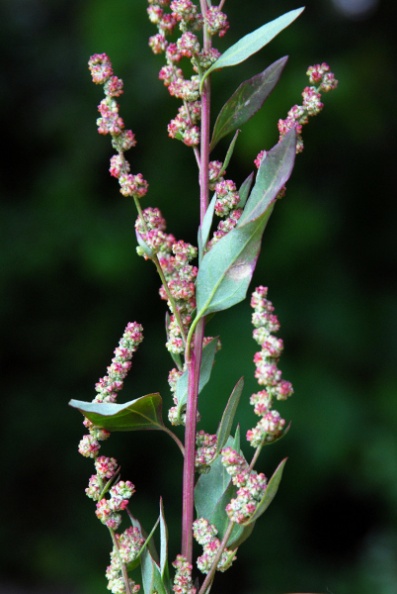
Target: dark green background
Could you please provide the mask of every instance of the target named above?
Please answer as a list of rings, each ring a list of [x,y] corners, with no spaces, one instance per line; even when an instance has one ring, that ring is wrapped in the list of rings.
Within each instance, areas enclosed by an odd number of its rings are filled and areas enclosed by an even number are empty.
[[[130,154],[134,172],[142,171],[152,186],[144,204],[160,206],[174,235],[194,242],[197,223],[196,171],[190,150],[167,138],[166,125],[178,108],[156,77],[162,62],[147,49],[147,37],[155,31],[146,20],[144,0],[3,0],[0,6],[2,74],[0,81],[3,149],[1,187],[2,424],[1,591],[95,594],[106,593],[105,568],[111,543],[83,492],[93,467],[75,449],[83,431],[80,414],[66,406],[69,399],[92,400],[94,383],[102,376],[128,319],[142,322],[146,336],[121,399],[126,400],[160,389],[168,406],[170,398],[165,377],[171,364],[163,348],[164,305],[157,296],[158,281],[151,266],[135,255],[133,204],[119,196],[116,183],[107,173],[110,143],[95,131],[96,107],[102,92],[91,83],[86,64],[90,53],[106,51],[112,58],[116,72],[126,82],[121,114],[138,137],[138,146]],[[218,110],[238,84],[284,54],[291,56],[281,82],[261,112],[243,129],[229,173],[239,184],[251,170],[257,152],[277,141],[276,121],[301,97],[307,65],[327,60],[341,82],[338,90],[325,97],[325,111],[304,130],[305,150],[298,160],[287,194],[270,221],[254,282],[268,285],[280,318],[286,349],[280,365],[295,387],[295,397],[281,407],[293,427],[286,438],[262,454],[260,467],[269,475],[283,456],[289,458],[279,496],[239,552],[239,561],[229,573],[219,577],[213,593],[278,594],[289,592],[325,592],[335,594],[396,594],[397,582],[396,292],[396,59],[395,8],[392,2],[381,2],[359,20],[340,13],[329,0],[308,0],[305,14],[250,62],[214,76],[214,105]],[[148,530],[155,519],[161,493],[171,531],[171,558],[178,552],[181,462],[174,444],[160,433],[113,435],[105,452],[119,457],[124,475],[138,486],[131,507]],[[255,387],[249,307],[242,305],[215,318],[208,330],[221,335],[224,349],[218,354],[213,385],[205,390],[201,406],[205,430],[215,431],[224,404],[237,378],[244,374],[247,383],[240,415],[243,432],[256,422],[247,401]],[[299,5],[289,0],[281,3],[227,0],[231,29],[220,45],[222,49],[261,24]],[[222,159],[225,143],[214,156]]]

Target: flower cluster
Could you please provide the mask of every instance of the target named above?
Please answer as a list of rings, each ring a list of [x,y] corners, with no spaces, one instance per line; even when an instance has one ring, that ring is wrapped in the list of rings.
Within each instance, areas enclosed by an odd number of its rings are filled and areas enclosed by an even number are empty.
[[[220,54],[217,50],[211,47],[206,49],[202,49],[197,33],[204,27],[210,36],[218,35],[223,36],[228,28],[227,16],[217,7],[211,6],[207,8],[205,15],[201,15],[195,3],[190,0],[174,0],[170,2],[163,0],[149,0],[148,13],[149,19],[158,28],[158,33],[149,38],[149,45],[155,54],[164,54],[166,64],[159,71],[159,76],[171,95],[181,100],[185,103],[179,108],[177,116],[168,124],[168,133],[170,137],[180,140],[187,146],[195,147],[199,144],[200,138],[199,122],[201,115],[201,107],[199,87],[200,74],[210,67]],[[186,78],[182,69],[179,64],[184,58],[190,60],[193,72],[190,78]]]
[[[221,453],[221,460],[223,465],[228,473],[232,478],[232,482],[237,488],[236,497],[232,499],[225,509],[230,520],[241,525],[250,519],[255,512],[263,496],[267,486],[267,480],[264,474],[249,469],[249,467],[244,457],[231,447],[225,447]]]
[[[174,313],[170,316],[167,326],[168,339],[166,345],[167,349],[174,354],[181,354],[184,349],[184,341],[182,332],[186,332],[191,322],[191,315],[196,306],[195,295],[195,279],[199,270],[189,262],[197,257],[197,248],[181,240],[177,241],[173,235],[165,233],[166,223],[158,208],[146,208],[137,219],[135,226],[139,247],[138,252],[145,257],[149,258],[156,254],[166,282],[169,292],[174,300],[183,328],[180,327]],[[173,309],[166,289],[163,284],[160,289],[160,297],[167,301],[172,313]]]
[[[209,189],[215,192],[215,200],[214,213],[222,219],[219,223],[211,239],[205,248],[208,250],[220,239],[235,227],[243,211],[239,207],[240,201],[240,197],[233,180],[223,178],[226,172],[223,168],[223,164],[218,161],[211,161],[209,164]]]
[[[121,516],[119,512],[124,511],[128,505],[130,497],[135,493],[135,486],[129,481],[119,481],[109,489],[110,499],[103,498],[97,502],[96,508],[96,515],[101,522],[113,530],[116,530],[119,526],[121,522]]]
[[[176,594],[196,594],[197,589],[193,586],[192,577],[192,565],[188,563],[185,557],[179,554],[176,559],[172,564],[176,571],[174,579],[173,590]]]
[[[118,480],[119,465],[115,458],[104,456],[99,456],[100,442],[109,437],[110,433],[103,429],[96,427],[87,417],[83,423],[90,432],[81,439],[79,446],[79,451],[83,456],[93,458],[96,472],[90,478],[85,494],[96,502],[96,517],[113,532],[119,528],[122,519],[120,513],[126,509],[130,499],[135,492],[135,487],[132,482]],[[131,360],[134,353],[143,339],[143,329],[141,325],[135,322],[128,323],[116,349],[111,364],[107,369],[107,375],[100,379],[96,386],[97,395],[93,402],[99,403],[114,402],[123,385],[124,380],[131,367]],[[107,568],[108,588],[113,594],[122,594],[126,591],[121,564],[127,564],[137,557],[144,540],[138,529],[130,528],[121,535],[114,534],[116,544],[111,556],[111,565]],[[130,592],[138,592],[140,587],[130,580]]]
[[[98,393],[93,402],[115,402],[118,393],[123,387],[124,380],[132,366],[131,360],[138,347],[143,339],[143,329],[141,325],[135,322],[130,322],[127,325],[118,345],[114,351],[114,356],[109,367],[107,369],[107,374],[99,380],[95,387],[96,392]]]
[[[255,428],[248,430],[247,438],[253,447],[258,447],[264,442],[271,442],[278,438],[282,433],[285,426],[285,421],[276,410],[272,409],[273,400],[284,400],[293,394],[293,388],[290,382],[282,379],[282,374],[278,367],[278,362],[283,349],[283,341],[273,334],[279,330],[280,325],[277,317],[274,313],[274,306],[267,298],[267,288],[259,285],[253,293],[251,299],[251,305],[254,310],[252,317],[252,322],[254,326],[253,338],[261,346],[261,350],[254,355],[254,362],[256,367],[255,376],[258,382],[264,389],[252,395],[250,401],[254,408],[254,413],[261,417]]]
[[[216,453],[217,443],[217,438],[216,434],[208,434],[201,430],[196,434],[196,451],[195,466],[199,473],[205,473],[209,471],[210,465],[214,458]]]
[[[130,322],[127,325],[118,346],[115,350],[111,364],[107,369],[107,374],[97,382],[95,388],[98,393],[93,402],[114,402],[117,397],[117,392],[121,390],[123,386],[124,380],[131,367],[131,360],[134,353],[143,339],[143,329],[141,325],[135,322]],[[90,431],[80,441],[78,450],[81,455],[92,458],[97,458],[100,447],[100,441],[107,439],[110,435],[108,431],[97,427],[89,420],[85,418],[84,425]]]
[[[306,86],[302,93],[303,100],[302,105],[294,105],[289,111],[286,119],[280,119],[278,122],[278,128],[281,140],[287,132],[295,127],[297,134],[297,140],[296,153],[303,152],[302,127],[309,122],[309,117],[316,115],[322,110],[324,105],[321,100],[321,93],[330,91],[336,88],[338,83],[328,64],[324,63],[309,67],[306,74],[309,78],[310,86]]]
[[[111,157],[109,170],[111,175],[117,178],[119,182],[121,195],[128,197],[141,198],[147,193],[148,184],[141,173],[135,175],[130,173],[130,166],[123,153],[136,145],[135,134],[130,130],[126,130],[124,122],[119,113],[119,106],[115,98],[119,97],[123,92],[123,80],[113,75],[112,65],[108,56],[103,53],[91,56],[88,64],[94,83],[103,85],[105,97],[99,104],[98,109],[101,117],[97,119],[98,133],[105,135],[109,134],[112,139],[112,146],[118,152]]]
[[[122,564],[127,565],[133,561],[138,557],[145,540],[138,527],[130,527],[121,534],[116,534],[114,546],[110,556],[110,564],[107,568],[106,573],[108,584],[107,588],[114,594],[124,594],[126,590],[124,579],[122,573]],[[130,592],[135,593],[140,591],[140,586],[136,585],[134,581],[129,579]]]
[[[203,554],[196,559],[197,567],[202,573],[207,574],[211,569],[220,546],[220,541],[217,537],[217,529],[204,518],[198,518],[193,523],[193,536],[198,543],[203,546]],[[217,565],[217,570],[223,572],[228,569],[236,558],[236,550],[230,550],[225,548]]]

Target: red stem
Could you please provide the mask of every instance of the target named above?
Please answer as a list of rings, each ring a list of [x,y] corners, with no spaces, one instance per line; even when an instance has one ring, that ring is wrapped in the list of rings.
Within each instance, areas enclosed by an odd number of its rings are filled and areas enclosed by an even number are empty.
[[[202,319],[198,324],[194,337],[194,345],[191,351],[187,362],[188,370],[188,390],[186,416],[185,443],[185,452],[183,472],[183,490],[182,513],[182,555],[187,559],[189,563],[192,563],[192,525],[194,517],[194,489],[195,467],[195,451],[198,397],[200,370],[202,354],[202,345],[204,333],[204,324]]]
[[[195,451],[197,416],[198,396],[205,322],[203,318],[198,322],[193,341],[193,348],[187,343],[186,348],[186,354],[185,359],[188,371],[188,390],[186,414],[185,443],[185,454],[183,472],[182,520],[182,542],[181,553],[192,564],[192,551],[193,547],[192,526],[194,515]],[[206,78],[201,96],[201,128],[199,173],[200,195],[200,224],[201,224],[208,206],[208,197],[209,191],[208,182],[210,128],[210,80]],[[205,51],[211,48],[211,39],[204,25],[203,29],[204,33],[203,44]],[[200,0],[201,11],[204,18],[207,10],[207,0]]]

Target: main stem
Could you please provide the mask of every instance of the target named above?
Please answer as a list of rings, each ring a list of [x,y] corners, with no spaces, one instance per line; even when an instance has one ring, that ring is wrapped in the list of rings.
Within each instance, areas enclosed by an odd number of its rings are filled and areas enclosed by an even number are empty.
[[[183,472],[182,519],[182,542],[181,553],[192,564],[192,551],[193,547],[192,526],[194,515],[194,489],[195,467],[195,451],[198,399],[200,372],[204,333],[205,320],[201,319],[198,323],[194,335],[193,344],[186,344],[185,358],[188,372],[188,392],[186,414],[185,443],[185,452]],[[208,206],[208,197],[209,191],[208,182],[210,128],[210,82],[208,76],[204,84],[201,99],[201,129],[199,174],[200,196],[200,223],[201,225]],[[204,25],[203,29],[204,33],[203,44],[205,51],[211,48],[211,40]],[[200,0],[201,11],[204,19],[207,9],[207,0]]]

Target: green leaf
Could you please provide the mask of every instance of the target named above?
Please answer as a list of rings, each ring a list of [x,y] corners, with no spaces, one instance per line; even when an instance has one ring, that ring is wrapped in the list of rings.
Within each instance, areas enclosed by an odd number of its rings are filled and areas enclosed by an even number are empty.
[[[223,310],[231,307],[245,298],[256,264],[260,249],[262,236],[273,208],[275,199],[280,190],[289,178],[293,168],[295,157],[296,130],[291,130],[263,159],[258,172],[255,184],[249,197],[242,215],[236,227],[219,240],[203,257],[196,280],[197,315],[196,320],[205,315]]]
[[[225,511],[225,505],[219,505],[220,500],[222,504],[226,492],[227,494],[227,504],[231,497],[235,494],[236,490],[231,481],[231,477],[226,471],[219,456],[211,465],[209,472],[200,475],[195,487],[195,505],[197,513],[197,517],[204,517],[217,528],[219,535],[223,535],[228,523],[228,518]],[[231,446],[231,439],[229,443]]]
[[[232,140],[228,148],[223,165],[222,166],[222,171],[221,175],[224,175],[225,171],[229,164],[232,156],[233,154],[234,148],[239,134],[239,130],[237,130],[234,135]]]
[[[127,569],[129,573],[139,566],[141,562],[141,556],[143,552],[148,547],[153,557],[156,558],[157,554],[152,538],[155,531],[159,523],[159,518],[156,522],[148,536],[143,529],[139,521],[133,516],[129,513],[129,518],[133,527],[136,528],[145,540],[141,548],[137,557],[127,565]]]
[[[292,172],[294,166],[296,151],[296,131],[293,129],[286,134],[284,138],[269,151],[262,160],[257,174],[255,183],[247,202],[242,215],[239,220],[237,227],[255,219],[263,215],[266,210],[274,201],[281,189],[288,180]]]
[[[215,337],[204,346],[203,350],[200,370],[199,387],[199,394],[208,382],[212,371],[218,341],[218,337]],[[186,404],[188,391],[188,371],[186,370],[178,380],[176,387],[175,395],[178,402],[178,410],[181,414],[183,408]]]
[[[159,393],[153,393],[141,397],[137,399],[123,404],[109,403],[86,402],[75,400],[70,400],[69,405],[78,410],[96,426],[111,431],[161,430],[165,428],[162,418],[162,400]]]
[[[202,224],[199,228],[198,237],[199,257],[202,258],[210,233],[213,220],[215,206],[216,200],[216,195],[215,193],[207,208]]]
[[[169,594],[168,590],[163,582],[159,566],[153,558],[148,548],[145,548],[142,552],[141,559],[142,583],[144,594]]]
[[[261,216],[276,198],[280,190],[288,180],[292,172],[294,166],[296,151],[296,131],[293,129],[286,134],[284,138],[269,151],[263,158],[259,168],[254,186],[249,197],[242,215],[239,220],[237,227],[255,219]]]
[[[239,194],[240,200],[237,206],[237,208],[244,208],[251,189],[254,176],[254,172],[251,172],[251,173],[244,181],[241,185],[238,192]]]
[[[210,73],[216,70],[236,65],[244,61],[267,45],[270,41],[289,25],[303,12],[304,8],[300,8],[291,11],[262,26],[243,37],[224,52],[217,61],[213,63],[211,67],[206,71],[202,79],[201,84]]]
[[[146,539],[139,553],[139,558],[141,566],[142,582],[143,588],[145,593],[169,594],[170,591],[162,577],[157,552],[154,544],[153,537],[155,531],[161,519],[161,514],[147,537],[145,533],[142,529],[139,522],[134,517],[130,516],[131,522],[134,527],[138,527],[142,534]]]
[[[211,151],[216,145],[220,139],[242,126],[246,122],[261,108],[264,102],[276,85],[280,77],[288,58],[284,57],[275,62],[262,72],[243,82],[225,104],[222,108],[216,120],[210,146]]]
[[[170,587],[169,581],[168,558],[168,529],[165,520],[164,512],[164,508],[162,498],[160,498],[160,569],[163,580],[166,584],[167,582]]]
[[[255,267],[260,250],[262,236],[266,225],[271,213],[271,208],[264,215],[244,225],[238,225],[218,241],[204,256],[196,279],[197,319],[209,314],[224,310],[231,307],[245,298]]]
[[[230,435],[231,430],[234,418],[240,399],[244,384],[244,379],[240,378],[233,390],[223,413],[222,418],[217,433],[217,442],[216,455],[218,455],[226,443]]]
[[[243,525],[247,526],[256,521],[266,510],[269,506],[273,500],[278,490],[281,480],[283,472],[287,459],[285,458],[278,466],[269,481],[263,497],[258,506],[255,512]]]

